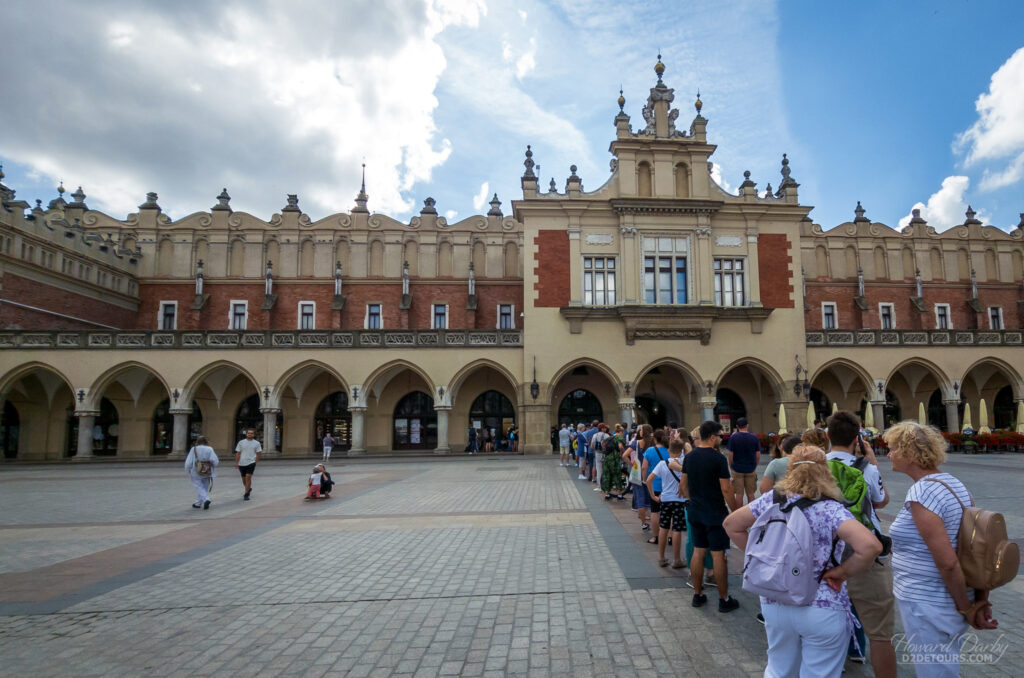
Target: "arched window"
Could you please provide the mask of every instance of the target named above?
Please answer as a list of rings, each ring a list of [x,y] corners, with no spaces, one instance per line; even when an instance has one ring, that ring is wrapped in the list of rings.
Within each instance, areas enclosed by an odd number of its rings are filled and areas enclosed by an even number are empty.
[[[155,409],[153,417],[153,427],[152,454],[157,455],[168,454],[172,452],[173,443],[174,417],[170,412],[170,399],[164,399]],[[192,412],[188,419],[188,435],[186,443],[188,447],[193,446],[197,437],[202,433],[202,413],[197,403],[193,402]]]
[[[335,258],[336,262],[340,262],[343,271],[343,275],[351,275],[351,271],[349,266],[350,250],[348,240],[343,239],[338,241],[335,250]]]
[[[169,238],[164,238],[159,245],[157,255],[157,276],[170,276],[172,272],[174,256],[174,250],[173,241]]]
[[[273,264],[278,275],[280,274],[281,269],[280,250],[278,241],[275,239],[271,239],[266,242],[264,260],[264,266],[266,261],[271,261]]]
[[[200,260],[204,262],[204,266],[209,265],[209,252],[208,241],[205,239],[200,239],[195,241],[194,246],[194,255],[191,274],[195,274],[196,266]]]
[[[909,278],[914,278],[916,269],[913,252],[908,246],[902,249],[902,276],[904,279]]]
[[[100,412],[95,418],[91,435],[92,443],[92,455],[97,456],[115,456],[117,452],[119,429],[119,419],[117,410],[111,401],[105,397],[101,399]],[[77,455],[78,433],[78,417],[73,415],[73,409],[69,409],[69,421],[67,441],[68,457]]]
[[[857,253],[854,247],[848,246],[845,251],[845,278],[854,278],[857,274],[858,262]]]
[[[940,250],[937,248],[931,248],[930,253],[931,276],[933,280],[945,280],[945,275],[942,255]]]
[[[815,248],[815,266],[814,277],[819,278],[829,278],[828,257],[827,249],[822,245],[820,245]]]
[[[323,439],[329,431],[335,442],[333,450],[348,450],[351,446],[351,414],[348,408],[348,401],[346,391],[337,391],[325,397],[319,404],[314,415],[314,435],[313,448],[318,454],[323,452]]]
[[[435,449],[437,445],[437,418],[433,403],[433,399],[425,393],[417,391],[408,394],[399,401],[394,410],[393,419],[393,449],[399,450],[406,449]]]
[[[584,389],[577,389],[572,391],[563,398],[558,411],[558,424],[566,423],[574,426],[580,423],[584,423],[588,425],[595,420],[603,421],[603,409],[599,400],[594,394]]]
[[[735,428],[736,422],[739,418],[747,416],[747,411],[744,403],[741,397],[729,388],[719,388],[716,393],[716,405],[714,409],[714,416],[724,427],[731,431]]]
[[[999,277],[998,264],[996,254],[993,249],[990,248],[985,250],[985,255],[984,259],[985,263],[985,279],[988,281],[997,281]]]
[[[689,174],[687,165],[684,163],[678,163],[675,167],[675,194],[677,198],[687,198],[690,196],[689,183]]]
[[[371,244],[369,250],[369,275],[377,277],[383,276],[383,262],[384,250],[383,243],[379,240],[374,240]]]
[[[885,251],[882,247],[875,247],[873,252],[874,274],[874,279],[878,280],[887,279],[888,277],[888,272],[887,259]]]
[[[1016,422],[1017,407],[1013,399],[1012,386],[1005,386],[997,392],[993,402],[993,428],[1002,429],[1011,429],[1019,422]]]
[[[516,418],[515,408],[510,400],[501,392],[494,390],[489,390],[479,395],[472,404],[469,411],[469,421],[467,426],[478,429],[491,429],[496,440],[502,440],[511,425],[515,424]]]
[[[451,243],[447,241],[442,241],[438,247],[438,277],[452,277],[452,247]]]
[[[260,400],[258,394],[254,393],[240,404],[236,413],[235,424],[235,440],[231,442],[232,446],[238,440],[245,438],[246,430],[250,428],[255,429],[255,438],[261,441],[264,447],[264,452],[270,451],[264,438],[263,415],[260,411]],[[277,412],[273,442],[274,450],[280,451],[282,436],[282,414]]]
[[[643,197],[651,197],[652,193],[653,177],[651,167],[647,162],[641,162],[637,167],[637,178],[638,196]]]
[[[303,277],[312,277],[314,273],[314,244],[312,239],[305,239],[301,245],[299,263],[299,275]]]
[[[234,277],[242,277],[244,270],[244,253],[245,245],[244,241],[237,239],[231,242],[229,256],[229,276]]]
[[[413,240],[407,240],[404,245],[404,250],[403,254],[405,262],[408,262],[409,266],[409,272],[410,276],[418,276],[419,274],[418,266],[419,260],[419,247],[417,242]]]
[[[968,253],[965,249],[957,249],[957,262],[958,276],[960,280],[968,280],[970,277],[970,263]]]
[[[16,459],[18,451],[18,442],[20,430],[20,419],[19,414],[16,408],[10,401],[6,401],[3,408],[3,416],[2,425],[0,425],[0,443],[3,447],[3,455],[5,459]]]

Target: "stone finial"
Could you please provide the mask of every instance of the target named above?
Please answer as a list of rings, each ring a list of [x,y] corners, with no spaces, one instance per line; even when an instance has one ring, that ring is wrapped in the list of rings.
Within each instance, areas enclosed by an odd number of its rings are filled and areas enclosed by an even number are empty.
[[[855,209],[855,216],[854,223],[870,221],[864,217],[865,211],[860,202],[859,200]]]
[[[435,206],[437,202],[431,197],[429,197],[424,200],[424,207],[422,208],[420,213],[421,215],[430,214],[436,215],[437,211]]]
[[[743,188],[752,188],[756,186],[756,183],[751,180],[751,171],[747,170],[743,172],[744,180],[740,187]]]
[[[158,198],[158,194],[155,192],[148,192],[146,195],[146,201],[137,207],[141,210],[155,210],[160,213],[161,209],[157,202]]]
[[[535,179],[536,177],[533,169],[535,165],[533,158],[533,153],[530,145],[528,145],[525,154],[524,166],[526,168],[522,179]]]
[[[0,165],[0,182],[6,176],[3,171],[3,167],[1,163]],[[621,89],[620,91],[620,96],[621,94]]]
[[[976,213],[969,204],[965,213],[966,219],[965,224],[977,224],[982,223],[975,218]]]
[[[570,178],[577,177],[576,173],[578,168],[575,164],[574,164],[570,166],[570,171],[571,173]]]
[[[217,204],[211,208],[214,211],[226,211],[231,212],[230,203],[231,198],[225,187],[217,197]]]
[[[696,99],[694,103],[695,110],[698,117],[700,117],[703,104],[702,103],[699,90],[698,90]]]
[[[61,180],[58,185],[57,189],[59,196],[59,198],[63,199],[63,195],[65,192],[65,188],[63,187],[62,180]]]
[[[619,96],[617,102],[620,109],[620,113],[624,113],[624,106],[626,101],[623,95],[623,91],[621,87],[620,88]],[[2,168],[0,168],[0,178],[2,178]]]
[[[555,193],[557,192],[557,188],[556,183],[554,177],[552,177],[549,184],[549,192],[551,193]]]
[[[86,195],[80,185],[71,195],[73,202],[69,204],[69,207],[74,207],[83,209],[87,209],[85,202]]]
[[[501,202],[498,198],[497,194],[495,193],[492,199],[489,203],[491,207],[487,214],[489,216],[493,216],[502,217],[503,215],[501,208]]]
[[[773,197],[773,192],[771,184],[770,183],[766,184],[765,198],[769,198]]]
[[[63,197],[65,190],[61,181],[57,188],[58,196],[49,202],[48,207],[50,209],[57,209],[65,207],[67,204]]]
[[[658,78],[658,85],[663,85],[662,76],[666,69],[665,65],[662,63],[661,59],[662,57],[660,51],[657,56],[658,60],[654,67],[654,70]]]
[[[920,218],[921,213],[920,209],[916,208],[912,209],[912,219],[916,219]]]
[[[354,213],[368,213],[367,204],[368,200],[368,196],[366,192],[365,181],[365,170],[366,166],[364,162],[362,165],[362,179],[360,191],[355,200],[357,206],[351,211]]]
[[[287,194],[287,201],[286,206],[282,208],[282,212],[301,212],[298,203],[298,198],[297,194]]]
[[[1019,213],[1020,220],[1016,228],[1022,230],[1024,230],[1024,213]]]

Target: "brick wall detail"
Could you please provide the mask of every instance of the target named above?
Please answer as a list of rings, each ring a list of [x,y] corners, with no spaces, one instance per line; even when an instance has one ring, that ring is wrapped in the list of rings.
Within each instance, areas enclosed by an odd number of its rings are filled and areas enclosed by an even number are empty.
[[[534,305],[538,307],[563,307],[569,305],[570,295],[569,233],[562,230],[540,230],[534,240],[535,250],[534,256],[536,281],[534,287],[536,294]]]
[[[0,327],[11,328],[51,330],[83,330],[98,329],[96,323],[121,329],[133,328],[136,321],[136,311],[34,281],[6,272],[3,276],[0,297],[19,303],[66,315],[72,318],[63,318],[46,313],[0,303]],[[88,322],[77,321],[73,319],[78,318]]]
[[[763,233],[758,236],[757,249],[761,303],[767,308],[794,308],[792,278],[793,280],[792,259],[790,252],[790,242],[786,234]]]

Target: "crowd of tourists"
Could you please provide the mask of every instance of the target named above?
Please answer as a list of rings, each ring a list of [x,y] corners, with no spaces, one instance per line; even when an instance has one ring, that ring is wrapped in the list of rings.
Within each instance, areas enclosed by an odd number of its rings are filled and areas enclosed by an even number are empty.
[[[876,511],[891,502],[858,415],[838,410],[821,426],[790,436],[769,436],[764,444],[741,417],[730,436],[717,421],[707,421],[690,431],[670,426],[656,430],[646,423],[632,429],[621,424],[562,424],[557,433],[560,465],[570,467],[608,501],[624,501],[628,493],[646,543],[657,547],[657,562],[661,567],[688,568],[693,608],[705,607],[710,589],[717,593],[719,613],[730,613],[741,606],[729,593],[727,556],[733,547],[744,560],[743,589],[759,595],[758,621],[765,625],[768,646],[765,676],[840,676],[845,661],[870,662],[878,678],[896,676],[895,619],[898,607],[904,628],[900,662],[914,662],[918,676],[959,676],[960,651],[968,630],[996,629],[988,591],[1014,578],[1019,564],[1017,546],[1007,540],[1001,516],[978,509],[963,482],[938,468],[945,458],[946,443],[938,431],[911,421],[897,424],[884,433],[893,469],[914,480],[886,536]],[[762,453],[771,457],[758,483],[757,475]],[[966,538],[960,527],[969,521],[973,528]]]

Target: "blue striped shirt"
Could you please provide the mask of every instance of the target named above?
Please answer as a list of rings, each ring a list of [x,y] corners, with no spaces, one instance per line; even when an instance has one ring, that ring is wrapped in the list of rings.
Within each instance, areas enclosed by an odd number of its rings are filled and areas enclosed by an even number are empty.
[[[945,486],[928,478],[940,479],[954,490],[964,505],[971,506],[970,493],[960,481],[948,473],[941,472],[924,477],[908,489],[905,501],[890,529],[890,535],[893,541],[892,563],[894,597],[901,600],[944,606],[955,605],[936,566],[930,550],[918,531],[910,511],[910,502],[916,502],[942,519],[952,547],[956,550],[958,533],[963,511],[959,502]]]

